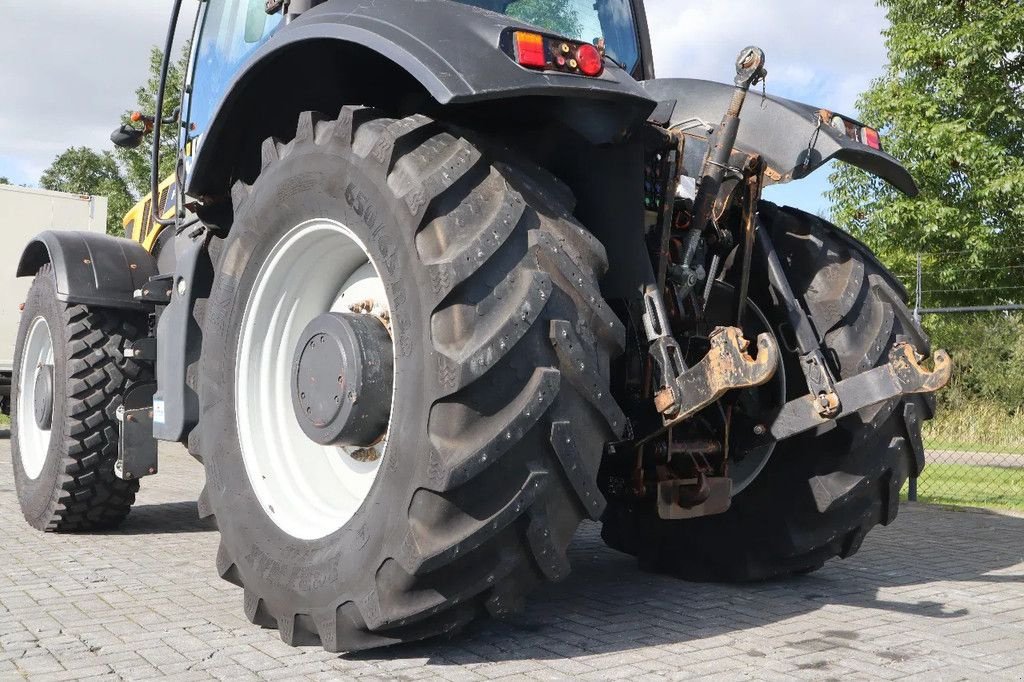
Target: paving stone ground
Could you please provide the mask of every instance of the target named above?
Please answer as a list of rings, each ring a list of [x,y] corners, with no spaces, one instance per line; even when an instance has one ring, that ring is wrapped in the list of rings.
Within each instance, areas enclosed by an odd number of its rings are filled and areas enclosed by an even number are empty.
[[[595,524],[583,526],[571,552],[575,572],[564,582],[535,593],[528,615],[513,623],[482,622],[457,639],[352,655],[332,655],[315,648],[290,649],[271,631],[261,630],[244,619],[241,590],[219,579],[213,567],[218,533],[197,519],[195,500],[202,483],[202,469],[179,449],[167,449],[161,459],[162,474],[147,480],[128,522],[118,532],[75,536],[37,533],[22,521],[14,491],[8,440],[0,439],[0,679],[148,678],[169,675],[179,679],[443,679],[452,681],[494,679],[838,679],[1024,679],[1024,517],[907,505],[894,525],[872,532],[857,555],[799,579],[744,586],[699,585],[640,572],[632,559],[604,547]]]

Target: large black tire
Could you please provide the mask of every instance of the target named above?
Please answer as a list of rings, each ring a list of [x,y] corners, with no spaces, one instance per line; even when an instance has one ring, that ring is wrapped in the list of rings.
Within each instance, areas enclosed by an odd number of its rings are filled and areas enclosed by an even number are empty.
[[[603,444],[624,428],[624,418],[608,392],[609,358],[622,349],[624,329],[601,298],[597,283],[607,266],[603,246],[572,219],[568,192],[537,168],[505,157],[421,115],[395,121],[367,108],[345,107],[336,121],[305,113],[290,144],[268,139],[263,148],[264,168],[253,186],[235,186],[235,221],[223,247],[206,316],[200,390],[202,411],[198,446],[208,476],[200,513],[215,515],[221,538],[217,566],[222,577],[244,588],[244,610],[252,622],[277,629],[289,644],[320,644],[329,651],[358,650],[454,632],[485,610],[496,615],[516,611],[534,583],[565,578],[569,568],[565,551],[580,520],[599,517],[604,505],[595,481]],[[283,532],[262,508],[247,477],[236,428],[235,361],[243,310],[265,256],[287,230],[311,218],[339,220],[361,239],[375,264],[385,263],[396,347],[394,404],[386,454],[367,498],[348,524],[319,540],[300,540]]]
[[[83,531],[109,529],[118,525],[128,514],[140,485],[137,481],[124,481],[114,474],[114,464],[118,457],[119,433],[116,412],[126,388],[151,376],[149,368],[123,357],[125,344],[146,334],[146,317],[136,313],[66,304],[58,301],[52,268],[47,263],[38,272],[25,302],[17,339],[12,394],[11,434],[13,467],[19,503],[26,520],[36,529],[48,531]],[[19,430],[22,421],[19,403],[23,380],[21,362],[30,325],[41,316],[47,323],[53,343],[53,405],[49,444],[40,473],[33,478],[26,473]]]
[[[638,556],[643,567],[701,581],[753,581],[811,572],[833,557],[847,557],[856,552],[868,531],[878,524],[887,525],[897,517],[900,489],[910,474],[924,466],[920,422],[932,416],[933,400],[917,396],[883,403],[838,420],[836,428],[821,434],[810,433],[779,443],[769,463],[753,483],[733,499],[731,509],[724,514],[684,521],[660,521],[651,505],[608,505],[602,535],[610,546]],[[811,318],[834,369],[844,380],[888,361],[888,351],[899,338],[909,340],[922,354],[929,351],[928,341],[907,310],[903,288],[864,245],[820,218],[797,210],[764,204],[761,212],[794,290]],[[806,385],[791,353],[786,366],[792,397],[806,392]],[[764,295],[757,302],[779,325],[783,317]]]

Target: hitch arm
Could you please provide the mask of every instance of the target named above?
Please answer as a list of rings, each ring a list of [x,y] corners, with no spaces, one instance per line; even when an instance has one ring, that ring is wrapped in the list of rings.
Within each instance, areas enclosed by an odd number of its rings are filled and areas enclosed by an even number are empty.
[[[780,441],[833,421],[837,417],[852,413],[875,404],[910,394],[935,392],[947,384],[952,373],[952,362],[949,355],[943,350],[938,350],[933,353],[934,368],[931,372],[921,365],[913,346],[908,341],[895,344],[890,353],[890,362],[882,366],[836,383],[834,388],[842,406],[841,412],[833,416],[822,415],[817,396],[810,395],[788,402],[771,417],[768,431],[771,440]]]
[[[674,384],[674,392],[666,389],[659,392],[655,399],[656,407],[663,417],[664,426],[668,428],[685,420],[719,399],[729,390],[759,386],[770,380],[777,369],[779,358],[778,348],[769,334],[760,334],[757,339],[758,351],[756,359],[748,353],[749,343],[737,327],[717,327],[710,336],[711,350],[700,362],[676,376],[667,378]]]

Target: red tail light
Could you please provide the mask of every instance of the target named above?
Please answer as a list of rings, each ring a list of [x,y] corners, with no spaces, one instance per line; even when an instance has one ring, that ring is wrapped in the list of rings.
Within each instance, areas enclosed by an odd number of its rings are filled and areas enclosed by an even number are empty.
[[[544,37],[538,34],[518,30],[514,35],[514,39],[516,59],[520,65],[533,68],[544,68],[548,65]]]
[[[866,145],[877,150],[881,150],[880,134],[874,129],[867,127],[863,127],[861,133],[862,142]]]
[[[604,60],[598,49],[593,45],[584,43],[577,49],[576,59],[580,70],[584,75],[594,77],[598,76],[604,71]]]
[[[604,56],[596,46],[589,44],[523,30],[508,30],[502,34],[500,47],[513,61],[526,68],[557,72],[590,77],[597,77],[603,74],[605,69]]]

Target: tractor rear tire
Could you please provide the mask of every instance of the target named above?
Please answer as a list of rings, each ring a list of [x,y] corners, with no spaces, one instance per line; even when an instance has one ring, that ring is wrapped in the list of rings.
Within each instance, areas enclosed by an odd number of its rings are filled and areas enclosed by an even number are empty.
[[[244,610],[251,622],[277,629],[288,644],[319,644],[331,652],[366,649],[456,632],[484,611],[500,616],[520,610],[527,592],[541,580],[561,580],[570,571],[565,551],[580,520],[599,517],[604,505],[595,481],[603,443],[621,434],[625,420],[608,391],[610,357],[623,348],[624,328],[599,295],[598,280],[608,266],[603,246],[572,218],[567,190],[542,171],[421,115],[394,120],[368,108],[345,107],[336,120],[303,113],[292,142],[265,141],[262,172],[252,185],[238,184],[233,192],[235,218],[218,263],[204,327],[199,437],[195,440],[208,476],[200,513],[214,516],[222,537],[216,564],[222,577],[244,588]],[[391,420],[380,468],[362,504],[342,527],[322,533],[300,526],[289,532],[282,505],[268,506],[254,484],[239,416],[253,397],[236,393],[248,305],[259,299],[260,271],[301,226],[328,219],[358,240],[387,291],[395,359]],[[302,274],[310,284],[327,273],[312,263]],[[294,344],[286,343],[279,350],[287,358]],[[291,414],[267,417],[296,420]]]
[[[662,521],[653,509],[610,504],[605,516],[602,535],[609,546],[637,556],[642,567],[697,581],[754,581],[812,572],[834,557],[847,558],[857,551],[867,533],[877,524],[887,525],[897,517],[900,487],[924,466],[920,424],[934,413],[931,397],[912,396],[870,407],[838,420],[835,429],[816,435],[813,431],[779,443],[766,467],[750,486],[733,498],[731,508],[724,514],[682,521]],[[760,210],[794,291],[808,312],[840,379],[848,378],[888,362],[888,351],[900,338],[910,341],[920,353],[929,353],[929,342],[907,310],[905,290],[864,245],[825,221],[806,213],[765,203]],[[800,395],[807,390],[792,353],[786,364],[788,381]],[[768,298],[756,300],[777,328],[783,318]]]
[[[31,526],[44,531],[86,531],[111,529],[123,521],[130,511],[140,482],[122,480],[113,473],[119,445],[119,430],[116,413],[124,391],[134,383],[147,380],[151,375],[149,368],[123,356],[125,344],[146,334],[146,316],[119,310],[91,308],[58,302],[54,276],[49,263],[38,271],[26,298],[17,339],[12,391],[11,437],[16,489],[23,514]],[[41,364],[50,366],[47,390],[52,396],[48,428],[42,429],[33,410],[35,379]],[[51,361],[26,357],[42,339],[49,343]]]

